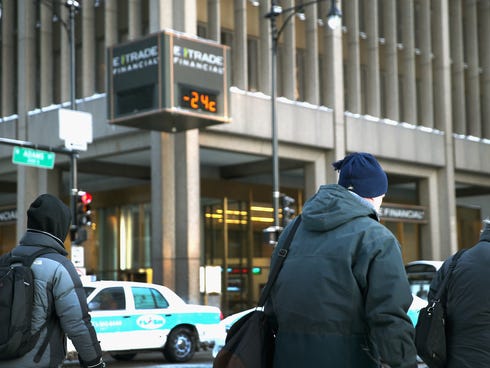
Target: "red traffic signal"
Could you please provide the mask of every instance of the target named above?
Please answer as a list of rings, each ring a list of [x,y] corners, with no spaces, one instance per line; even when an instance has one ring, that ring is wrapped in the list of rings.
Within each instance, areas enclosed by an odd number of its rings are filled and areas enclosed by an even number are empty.
[[[92,196],[90,193],[82,191],[79,191],[78,193],[79,199],[82,203],[86,205],[86,204],[90,204],[92,201]]]
[[[90,205],[92,201],[92,196],[90,193],[83,191],[78,191],[78,202],[77,207],[76,222],[79,227],[91,226],[92,222],[91,215],[92,213]]]

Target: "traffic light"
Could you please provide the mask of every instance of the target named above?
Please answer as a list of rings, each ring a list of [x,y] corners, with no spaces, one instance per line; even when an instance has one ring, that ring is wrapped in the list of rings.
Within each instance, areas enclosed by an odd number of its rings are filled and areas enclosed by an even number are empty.
[[[295,209],[293,207],[295,200],[292,198],[288,196],[283,194],[280,198],[281,202],[282,212],[282,227],[284,228],[291,222],[293,218],[295,213]]]
[[[263,230],[263,244],[275,247],[277,244],[278,239],[283,229],[283,227],[279,226],[269,226],[269,227]]]
[[[91,226],[92,222],[91,215],[91,209],[92,195],[84,191],[78,191],[77,210],[77,223],[79,227]]]

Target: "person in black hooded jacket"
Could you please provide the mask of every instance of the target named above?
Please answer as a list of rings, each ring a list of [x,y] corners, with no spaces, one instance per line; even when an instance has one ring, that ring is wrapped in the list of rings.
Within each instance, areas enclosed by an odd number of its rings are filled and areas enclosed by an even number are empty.
[[[446,327],[447,357],[446,368],[490,368],[490,290],[488,286],[488,280],[490,280],[490,219],[484,220],[479,242],[474,246],[468,249],[462,254],[450,276],[447,286],[446,303]],[[437,273],[431,283],[428,300],[432,300],[436,294],[443,279],[447,272],[453,256],[451,256],[444,263]]]
[[[89,315],[85,294],[80,279],[72,262],[66,257],[68,254],[64,247],[64,241],[68,233],[71,221],[71,215],[70,210],[64,203],[54,196],[49,194],[42,194],[34,200],[27,212],[27,229],[18,246],[13,249],[13,254],[19,256],[32,254],[44,247],[51,249],[52,253],[45,254],[35,259],[31,267],[34,275],[35,289],[33,306],[32,333],[41,332],[39,338],[33,349],[22,356],[13,360],[0,361],[0,368],[7,367],[20,367],[24,368],[39,367],[58,367],[63,361],[66,355],[66,335],[71,339],[78,353],[80,362],[83,367],[100,368],[105,366],[102,356],[101,348],[99,343]],[[35,355],[42,353],[40,360],[35,361]],[[40,348],[47,341],[46,348]]]

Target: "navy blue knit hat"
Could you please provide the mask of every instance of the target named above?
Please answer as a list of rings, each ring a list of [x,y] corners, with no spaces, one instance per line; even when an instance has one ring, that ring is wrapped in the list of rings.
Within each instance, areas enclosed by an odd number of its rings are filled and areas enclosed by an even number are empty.
[[[368,153],[361,152],[359,153],[355,152],[348,155],[343,159],[332,164],[335,170],[340,171],[338,184],[354,192],[360,196],[366,198],[372,198],[377,197],[386,193],[388,188],[388,180],[386,174],[374,156]]]

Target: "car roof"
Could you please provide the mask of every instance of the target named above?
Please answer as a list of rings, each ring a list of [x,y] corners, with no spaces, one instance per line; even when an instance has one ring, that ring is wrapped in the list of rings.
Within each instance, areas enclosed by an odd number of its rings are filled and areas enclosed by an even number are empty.
[[[408,271],[417,272],[424,272],[435,271],[439,270],[443,263],[443,261],[427,260],[417,260],[408,263],[404,266],[408,273]]]
[[[172,299],[173,303],[180,304],[187,304],[179,295],[169,288],[162,285],[157,284],[140,282],[134,281],[124,281],[102,280],[96,281],[89,281],[83,282],[83,287],[86,288],[88,287],[91,288],[116,287],[152,287],[160,290],[165,293],[165,296]]]
[[[164,286],[156,284],[140,282],[135,281],[105,280],[98,280],[96,281],[87,281],[83,282],[83,286],[91,286],[95,287],[104,286],[111,286],[109,285],[120,286],[126,285],[133,286],[149,286],[164,287]]]
[[[405,265],[405,270],[410,282],[415,282],[416,279],[420,281],[424,280],[431,281],[437,271],[442,267],[443,261],[425,260],[418,260],[410,262]]]

